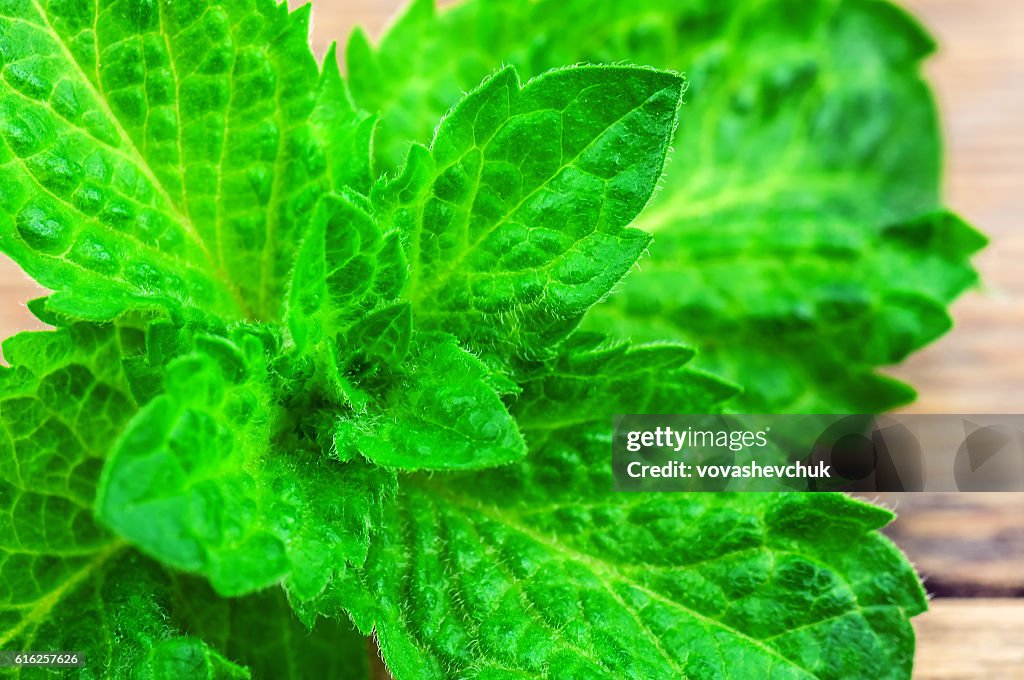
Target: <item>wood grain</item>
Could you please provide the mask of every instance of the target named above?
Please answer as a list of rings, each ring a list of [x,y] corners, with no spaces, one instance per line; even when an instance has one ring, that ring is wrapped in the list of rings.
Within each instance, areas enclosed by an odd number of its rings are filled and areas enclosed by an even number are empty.
[[[898,519],[884,531],[903,549],[922,576],[929,594],[942,597],[1024,597],[1024,494],[986,493],[890,493],[877,495],[874,499],[896,510]]]
[[[947,202],[991,237],[991,246],[977,259],[985,289],[966,295],[954,308],[955,330],[890,372],[918,387],[921,398],[908,410],[927,413],[1020,413],[1024,407],[1024,229],[1021,224],[1024,213],[1024,40],[1024,3],[1004,0],[906,0],[908,4],[939,39],[940,53],[928,65],[927,72],[936,89],[948,140]]]
[[[929,611],[914,620],[918,643],[915,659],[914,680],[1024,680],[1024,601],[990,600],[983,599],[967,600],[933,600]]]

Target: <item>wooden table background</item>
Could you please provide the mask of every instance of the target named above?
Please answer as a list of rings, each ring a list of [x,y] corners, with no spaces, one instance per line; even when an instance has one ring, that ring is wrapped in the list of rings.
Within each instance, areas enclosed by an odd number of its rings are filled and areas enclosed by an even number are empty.
[[[888,372],[917,386],[922,396],[908,411],[926,413],[1021,413],[1024,405],[1024,230],[1019,227],[1024,208],[1024,0],[903,0],[939,39],[942,49],[926,68],[938,94],[948,141],[947,203],[991,236],[992,246],[977,259],[985,283],[982,289],[965,295],[953,308],[956,330]],[[886,494],[881,500],[895,507],[901,518],[888,530],[926,577],[926,584],[936,596],[930,612],[917,619],[919,646],[915,678],[936,680],[1024,678],[1024,600],[1016,599],[1024,595],[1024,494]],[[315,0],[313,43],[321,55],[331,40],[343,42],[352,26],[361,24],[376,36],[400,4],[399,0]],[[24,308],[24,301],[44,293],[0,255],[0,337],[39,326]]]

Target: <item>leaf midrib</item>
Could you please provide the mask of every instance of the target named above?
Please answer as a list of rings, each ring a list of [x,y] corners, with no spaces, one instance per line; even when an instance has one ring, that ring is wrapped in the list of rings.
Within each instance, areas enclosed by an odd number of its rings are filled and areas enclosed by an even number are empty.
[[[811,679],[816,680],[817,676],[763,642],[685,605],[670,599],[617,570],[614,565],[609,564],[593,556],[581,553],[525,526],[498,508],[453,492],[442,483],[428,482],[421,485],[428,493],[441,497],[463,510],[476,512],[490,520],[502,524],[534,541],[555,553],[586,567],[612,596],[619,599],[607,576],[611,576],[615,579],[670,607],[684,611],[698,621],[737,637],[754,647],[761,650]],[[636,614],[631,607],[625,606],[632,614]]]
[[[644,101],[626,111],[595,135],[587,144],[567,160],[563,158],[559,167],[545,180],[536,186],[499,219],[487,227],[444,269],[443,273],[433,272],[430,283],[409,292],[410,299],[414,307],[419,308],[421,301],[431,293],[443,289],[461,268],[462,264],[492,235],[509,222],[527,202],[548,186],[600,140],[617,124],[643,107],[670,87],[660,87],[649,95]],[[483,147],[473,144],[459,157],[459,161],[474,149],[481,150],[481,169],[485,162],[487,146],[513,119],[526,113],[535,113],[546,109],[532,109],[509,116]],[[426,201],[421,201],[415,242],[420,240],[424,233],[423,216]],[[480,189],[478,182],[474,188],[473,201],[468,212],[464,227],[468,233],[470,216]],[[436,181],[454,162],[439,170],[434,168],[429,186],[433,187]],[[520,99],[525,89],[516,82],[515,99],[510,98],[510,110],[515,102]],[[595,84],[583,89],[574,97],[573,102],[587,92],[599,86]],[[604,66],[595,68],[630,70],[629,68]],[[417,260],[414,266],[416,270],[423,270],[422,264]],[[431,157],[436,140],[431,143]],[[561,113],[562,109],[547,109]],[[417,277],[417,283],[424,278]]]

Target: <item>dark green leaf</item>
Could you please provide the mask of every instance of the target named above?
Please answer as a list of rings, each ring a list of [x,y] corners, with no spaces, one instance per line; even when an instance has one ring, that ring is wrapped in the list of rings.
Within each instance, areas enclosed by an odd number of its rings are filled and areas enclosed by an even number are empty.
[[[173,604],[171,615],[174,624],[222,650],[231,658],[246,666],[255,680],[304,680],[320,677],[342,680],[369,680],[367,639],[356,631],[348,621],[320,619],[311,631],[295,617],[281,589],[274,588],[241,598],[220,598],[201,580],[175,576],[172,580]]]

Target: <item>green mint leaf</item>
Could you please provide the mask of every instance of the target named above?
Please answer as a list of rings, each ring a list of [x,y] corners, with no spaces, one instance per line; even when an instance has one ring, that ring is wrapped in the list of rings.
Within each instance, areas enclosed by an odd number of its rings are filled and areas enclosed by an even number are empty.
[[[388,393],[380,408],[380,415],[360,414],[353,419],[339,421],[336,437],[337,447],[352,446],[377,465],[406,470],[462,470],[492,467],[520,460],[526,455],[526,446],[515,421],[497,393],[492,369],[479,359],[460,347],[455,337],[439,333],[419,333],[410,362],[412,368]]]
[[[892,518],[889,512],[839,495],[613,494],[606,435],[582,428],[533,452],[525,464],[472,476],[440,476],[408,482],[400,503],[393,506],[367,563],[368,609],[356,615],[364,626],[372,623],[389,667],[397,678],[496,677],[538,677],[554,669],[575,677],[762,677],[767,671],[779,678],[859,677],[908,678],[913,656],[913,631],[907,618],[925,609],[924,593],[910,565],[887,539],[874,531]]]
[[[607,304],[596,308],[584,327],[621,333],[638,341],[678,339],[699,348],[701,365],[743,385],[745,392],[733,408],[750,411],[861,412],[883,410],[913,397],[910,388],[875,374],[875,367],[896,362],[949,328],[946,305],[977,278],[968,259],[985,241],[964,223],[939,212],[940,138],[932,96],[920,77],[921,63],[935,45],[916,23],[889,3],[810,1],[795,11],[786,4],[744,0],[728,5],[593,0],[488,2],[469,0],[440,13],[426,0],[414,3],[374,49],[360,32],[353,35],[347,54],[351,91],[359,104],[382,112],[374,143],[380,168],[396,168],[408,140],[429,138],[434,118],[498,63],[511,63],[526,77],[565,63],[630,61],[685,72],[690,83],[663,190],[633,225],[655,235],[650,257]]]
[[[709,370],[742,383],[746,392],[732,407],[740,411],[855,412],[859,410],[882,411],[913,398],[907,386],[874,374],[874,366],[896,364],[917,348],[943,334],[952,324],[944,305],[977,278],[965,260],[980,245],[974,231],[952,216],[937,214],[857,237],[849,223],[831,225],[809,214],[801,218],[800,236],[771,232],[752,223],[735,237],[698,240],[680,226],[658,240],[664,258],[654,258],[629,282],[618,299],[595,309],[586,326],[622,333],[639,340],[676,336],[709,349],[700,356],[700,363]],[[778,253],[769,259],[747,255],[749,249]]]
[[[418,1],[376,50],[358,33],[350,45],[351,91],[330,52],[319,70],[307,44],[308,11],[292,14],[274,1],[89,5],[13,0],[0,8],[0,246],[56,293],[33,310],[60,330],[17,337],[4,346],[13,368],[0,371],[0,646],[51,642],[95,655],[95,673],[117,677],[299,677],[367,671],[355,630],[318,617],[350,618],[364,635],[374,631],[397,678],[416,677],[663,676],[906,677],[913,654],[912,616],[925,607],[919,582],[899,552],[876,531],[891,515],[837,495],[613,495],[609,459],[611,413],[884,404],[896,399],[872,375],[874,365],[907,353],[945,328],[945,304],[973,279],[966,260],[981,238],[938,208],[935,116],[917,70],[931,43],[884,2],[812,0],[797,13],[750,0],[723,7],[544,0],[472,0],[444,16]],[[670,189],[640,218],[665,257],[627,281],[624,302],[599,305],[645,252],[652,237],[631,226],[659,183],[672,136],[685,152],[662,183]],[[673,71],[693,74],[692,119],[674,131],[685,81]],[[583,61],[618,63],[627,60],[651,65],[554,68]],[[743,384],[742,400],[724,403],[737,390],[702,367]]]
[[[381,309],[366,316],[355,323],[345,333],[344,342],[346,347],[355,349],[352,361],[359,363],[395,367],[399,366],[408,355],[412,336],[412,319],[410,305],[404,301]]]
[[[324,57],[316,106],[310,116],[310,124],[324,144],[328,176],[332,187],[339,190],[348,187],[367,195],[372,184],[371,159],[371,141],[377,117],[356,109],[338,67],[336,48],[332,43]]]
[[[344,141],[362,119],[350,109],[324,110],[338,99],[337,75],[326,71],[322,79],[308,45],[308,8],[293,14],[272,0],[231,3],[130,3],[129,7],[15,1],[0,9],[4,77],[0,82],[0,164],[5,178],[0,197],[0,247],[54,294],[47,303],[56,310],[77,318],[108,320],[132,308],[194,308],[198,313],[232,319],[278,319],[285,282],[307,213],[329,181],[350,181],[363,172],[324,156],[357,143]],[[335,136],[323,143],[316,134],[330,126]]]
[[[505,354],[537,352],[564,336],[578,317],[607,294],[636,261],[651,240],[645,233],[626,227],[649,200],[663,167],[683,87],[681,77],[648,69],[620,67],[576,67],[549,72],[521,86],[514,70],[508,67],[488,79],[455,106],[439,125],[430,149],[414,145],[401,176],[380,181],[371,193],[381,220],[400,228],[406,241],[411,272],[406,291],[418,327],[452,332],[474,349],[496,347]]]
[[[136,409],[120,369],[122,355],[141,351],[142,333],[131,328],[99,328],[80,324],[52,332],[24,333],[4,342],[4,354],[12,367],[0,369],[0,578],[5,585],[0,595],[0,647],[7,649],[56,649],[83,652],[89,668],[113,677],[164,678],[242,678],[249,674],[202,642],[167,624],[166,609],[170,603],[162,569],[130,550],[126,544],[93,521],[93,497],[106,449]]]
[[[168,620],[168,612],[173,603],[167,588],[167,572],[121,543],[118,548],[110,552],[97,552],[73,569],[64,566],[68,560],[64,545],[34,554],[38,567],[34,573],[49,572],[38,587],[22,573],[10,582],[14,596],[0,606],[0,610],[27,611],[26,617],[12,627],[0,622],[0,639],[6,649],[44,649],[76,651],[83,655],[85,663],[81,678],[123,677],[157,680],[168,678],[187,678],[191,680],[220,680],[250,678],[249,669],[193,635],[194,630],[173,626]],[[63,565],[55,571],[43,567],[51,563]],[[44,516],[44,521],[57,522],[58,516]],[[6,559],[13,571],[17,559]],[[0,554],[6,553],[7,541]],[[19,555],[17,547],[11,554]]]
[[[613,494],[609,454],[611,414],[663,408],[670,412],[712,412],[735,389],[688,367],[693,351],[676,345],[628,346],[594,334],[576,333],[561,346],[559,356],[531,369],[514,410],[531,444],[531,455],[522,463],[482,473],[407,477],[398,500],[389,507],[360,576],[346,581],[316,604],[322,612],[344,607],[363,632],[375,632],[390,670],[398,678],[538,676],[555,667],[571,675],[600,678],[655,677],[756,676],[768,668],[781,677],[907,676],[912,658],[913,634],[908,618],[924,609],[923,591],[909,563],[876,529],[892,519],[888,512],[838,495]],[[822,640],[857,639],[857,645],[823,645]]]
[[[299,356],[293,361],[313,365],[314,376],[298,390],[321,389],[344,409],[334,409],[334,454],[346,461],[360,454],[379,465],[403,469],[470,469],[502,464],[522,458],[526,450],[515,423],[494,386],[493,370],[459,346],[457,338],[447,334],[414,332],[411,304],[398,298],[407,280],[406,262],[397,231],[384,234],[362,196],[343,192],[320,201],[296,260],[286,317]],[[440,389],[437,376],[447,376]]]
[[[591,423],[608,426],[613,414],[657,412],[676,413],[715,413],[722,402],[736,394],[736,388],[708,374],[694,370],[688,364],[695,354],[691,348],[671,343],[632,345],[597,334],[575,333],[561,348],[557,357],[523,380],[523,388],[514,411],[519,428],[532,435],[570,429]]]
[[[458,45],[449,42],[459,29],[463,36],[473,36],[474,22],[470,19],[460,22],[458,28],[436,22],[435,0],[411,0],[382,38],[380,48],[375,50],[363,28],[356,28],[349,39],[345,55],[346,74],[354,101],[362,108],[380,113],[379,128],[374,134],[373,150],[376,169],[382,173],[397,170],[406,160],[411,145],[431,139],[437,123],[444,113],[501,63],[490,49],[465,49],[465,43]],[[449,58],[461,59],[472,72],[469,83],[465,82],[459,68],[448,62]],[[412,49],[424,59],[414,59],[405,51]],[[408,86],[415,82],[424,83],[424,91]],[[432,34],[439,30],[445,33],[444,37]],[[457,8],[459,15],[467,13]],[[399,104],[404,99],[409,105]]]
[[[300,600],[315,597],[333,578],[343,578],[347,564],[361,565],[384,498],[393,492],[394,475],[359,461],[324,461],[320,451],[299,446],[298,424],[278,407],[264,355],[265,346],[257,336],[242,332],[235,340],[199,336],[194,351],[172,360],[165,370],[164,393],[152,399],[125,428],[107,461],[96,501],[97,514],[111,529],[146,553],[174,568],[206,576],[219,594],[243,595],[282,581],[291,596]]]
[[[384,233],[366,201],[355,193],[344,192],[322,198],[310,220],[297,257],[290,285],[286,317],[293,339],[300,352],[348,352],[348,346],[334,347],[332,334],[343,334],[377,308],[394,303],[407,281],[407,267],[397,232]]]
[[[896,364],[952,327],[946,304],[977,279],[967,260],[983,241],[960,220],[944,213],[859,234],[857,222],[823,220],[816,212],[784,215],[781,209],[772,214],[795,231],[774,232],[758,220],[737,219],[733,236],[697,238],[697,233],[714,233],[711,225],[727,217],[712,214],[676,224],[657,238],[661,257],[652,257],[614,300],[595,308],[585,327],[624,334],[638,340],[675,337],[708,349],[700,355],[700,364],[712,372],[741,383],[746,391],[731,407],[740,412],[880,412],[911,400],[915,394],[907,386],[876,374],[875,367]]]

